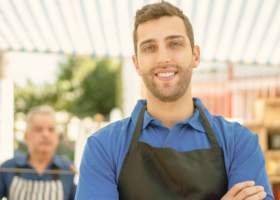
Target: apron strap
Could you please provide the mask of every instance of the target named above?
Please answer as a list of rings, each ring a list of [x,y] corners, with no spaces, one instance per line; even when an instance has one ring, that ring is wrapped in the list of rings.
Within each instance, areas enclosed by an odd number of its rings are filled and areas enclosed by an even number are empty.
[[[20,166],[16,166],[16,173],[15,171],[14,176],[18,176],[19,177],[22,171],[23,170],[20,170],[24,168]],[[58,174],[53,174],[53,180],[60,180],[60,175]],[[54,164],[52,164],[51,167],[52,170],[59,170],[60,168]]]
[[[147,108],[147,105],[144,105],[141,110],[138,117],[135,129],[134,130],[134,131],[130,145],[129,150],[133,150],[137,148],[138,144],[139,138],[141,131],[144,115],[145,112]]]
[[[16,173],[15,171],[14,176],[18,176],[19,177],[20,176],[22,167],[21,166],[17,166],[16,169]]]
[[[199,110],[199,113],[202,119],[203,124],[207,134],[209,138],[213,149],[215,149],[215,150],[220,148],[216,138],[209,122],[205,115],[205,114],[201,107],[194,101],[193,102],[194,106]],[[141,131],[144,115],[145,112],[147,108],[147,105],[144,105],[141,110],[139,114],[132,138],[130,145],[129,150],[132,150],[137,148]]]
[[[209,122],[205,115],[205,114],[201,107],[194,101],[193,102],[195,106],[199,111],[200,115],[202,119],[202,121],[206,131],[211,143],[213,149],[218,149],[219,147],[219,145],[217,141],[213,131]]]
[[[54,181],[59,180],[60,180],[60,175],[58,174],[53,174],[53,180],[56,180]],[[56,165],[53,163],[51,167],[52,170],[59,170],[60,168]]]

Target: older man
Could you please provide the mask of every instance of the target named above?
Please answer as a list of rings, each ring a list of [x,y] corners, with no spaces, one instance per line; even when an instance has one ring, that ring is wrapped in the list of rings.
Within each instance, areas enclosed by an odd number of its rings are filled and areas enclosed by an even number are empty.
[[[16,172],[0,172],[0,199],[5,196],[10,200],[16,200],[20,199],[25,200],[36,200],[40,199],[61,200],[70,200],[74,199],[76,187],[73,181],[74,174],[71,171],[70,165],[73,163],[54,154],[59,142],[59,137],[56,126],[55,113],[51,107],[47,106],[40,106],[31,109],[26,118],[26,126],[25,142],[28,148],[28,152],[5,162],[0,168],[10,168],[17,169]],[[54,172],[59,172],[59,170],[67,171],[63,174]],[[43,173],[46,170],[51,173]],[[34,173],[28,173],[26,172],[33,172]]]
[[[76,199],[121,200],[172,200],[177,199],[200,200],[257,200],[261,199],[272,200],[273,198],[265,167],[265,160],[258,141],[258,136],[239,124],[226,121],[223,117],[211,115],[200,99],[192,97],[191,88],[192,69],[198,67],[200,62],[200,47],[194,45],[194,39],[191,25],[187,17],[176,7],[166,2],[162,2],[145,6],[136,13],[133,36],[134,40],[135,54],[132,58],[136,71],[142,78],[147,88],[147,100],[139,100],[136,105],[130,117],[112,124],[100,130],[88,138],[85,148],[80,168],[80,177],[77,190]]]

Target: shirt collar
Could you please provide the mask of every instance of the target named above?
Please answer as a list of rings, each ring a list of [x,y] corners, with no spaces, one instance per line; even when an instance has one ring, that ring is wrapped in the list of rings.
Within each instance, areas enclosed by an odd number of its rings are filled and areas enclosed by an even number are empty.
[[[178,124],[188,124],[194,128],[195,129],[202,132],[206,132],[200,114],[199,116],[199,111],[196,107],[195,112],[195,113],[188,119],[184,121],[178,122]],[[147,104],[147,100],[138,100],[138,101],[131,115],[132,121],[134,125],[135,126],[136,126],[137,120],[142,107]],[[211,125],[212,125],[213,119],[213,117],[199,98],[195,97],[192,99],[201,107],[204,112],[206,117]],[[142,129],[146,128],[147,125],[152,121],[158,121],[151,117],[147,111],[146,109],[144,116],[142,127]]]
[[[26,152],[27,153],[23,153],[21,157],[20,155],[16,160],[16,164],[20,166],[24,166],[28,165],[28,155],[30,155]]]
[[[29,161],[28,163],[28,159],[29,153],[27,152],[25,153],[23,153],[23,155],[19,157],[18,158],[16,161],[16,163],[17,165],[22,167],[28,165],[30,165]],[[55,154],[53,157],[53,158],[50,164],[54,164],[58,167],[60,167],[62,165],[61,161],[57,155]]]
[[[180,123],[184,124],[188,124],[193,128],[201,132],[206,132],[205,128],[203,124],[201,116],[199,112],[198,108],[195,108],[195,111],[193,115],[188,119]],[[208,110],[204,105],[200,99],[196,97],[192,99],[202,108],[202,109],[205,115],[209,122],[210,126],[211,126],[213,121],[213,117]]]
[[[132,121],[135,128],[137,121],[137,120],[141,110],[143,106],[147,105],[147,100],[138,100],[136,105],[131,115]],[[148,114],[147,109],[144,114],[144,118],[143,121],[141,130],[142,129],[143,129],[149,124],[152,119],[153,121],[153,118]]]
[[[59,158],[59,156],[55,154],[54,155],[54,156],[51,163],[55,164],[57,167],[61,167],[62,165],[61,158]]]

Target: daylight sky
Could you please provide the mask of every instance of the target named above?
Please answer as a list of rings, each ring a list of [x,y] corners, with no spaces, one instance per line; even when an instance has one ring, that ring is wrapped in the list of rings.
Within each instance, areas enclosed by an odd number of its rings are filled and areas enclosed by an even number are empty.
[[[58,63],[63,61],[65,57],[63,55],[57,54],[34,53],[20,52],[7,52],[5,55],[8,61],[9,72],[9,76],[13,79],[15,83],[21,86],[25,86],[28,78],[34,83],[39,85],[45,82],[50,82],[50,83],[55,81],[55,72],[57,71],[57,67]]]

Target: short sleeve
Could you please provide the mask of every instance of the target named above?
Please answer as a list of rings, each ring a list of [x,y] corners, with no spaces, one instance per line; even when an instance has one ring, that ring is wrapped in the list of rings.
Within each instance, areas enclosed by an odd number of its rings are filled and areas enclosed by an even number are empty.
[[[228,189],[232,188],[235,184],[246,181],[251,181],[249,180],[255,181],[256,185],[259,185],[264,187],[267,194],[266,200],[272,200],[274,199],[268,178],[265,166],[265,158],[263,154],[262,150],[259,144],[259,140],[258,135],[253,133],[245,127],[241,127],[239,132],[236,136],[235,140],[233,160],[232,160],[228,176],[229,182]]]
[[[111,200],[118,200],[119,198],[117,189],[116,176],[115,168],[113,162],[113,158],[107,153],[105,149],[97,139],[92,136],[88,138],[86,145],[84,149],[83,155],[80,167],[80,175],[77,188],[76,196],[75,200],[86,199]]]

